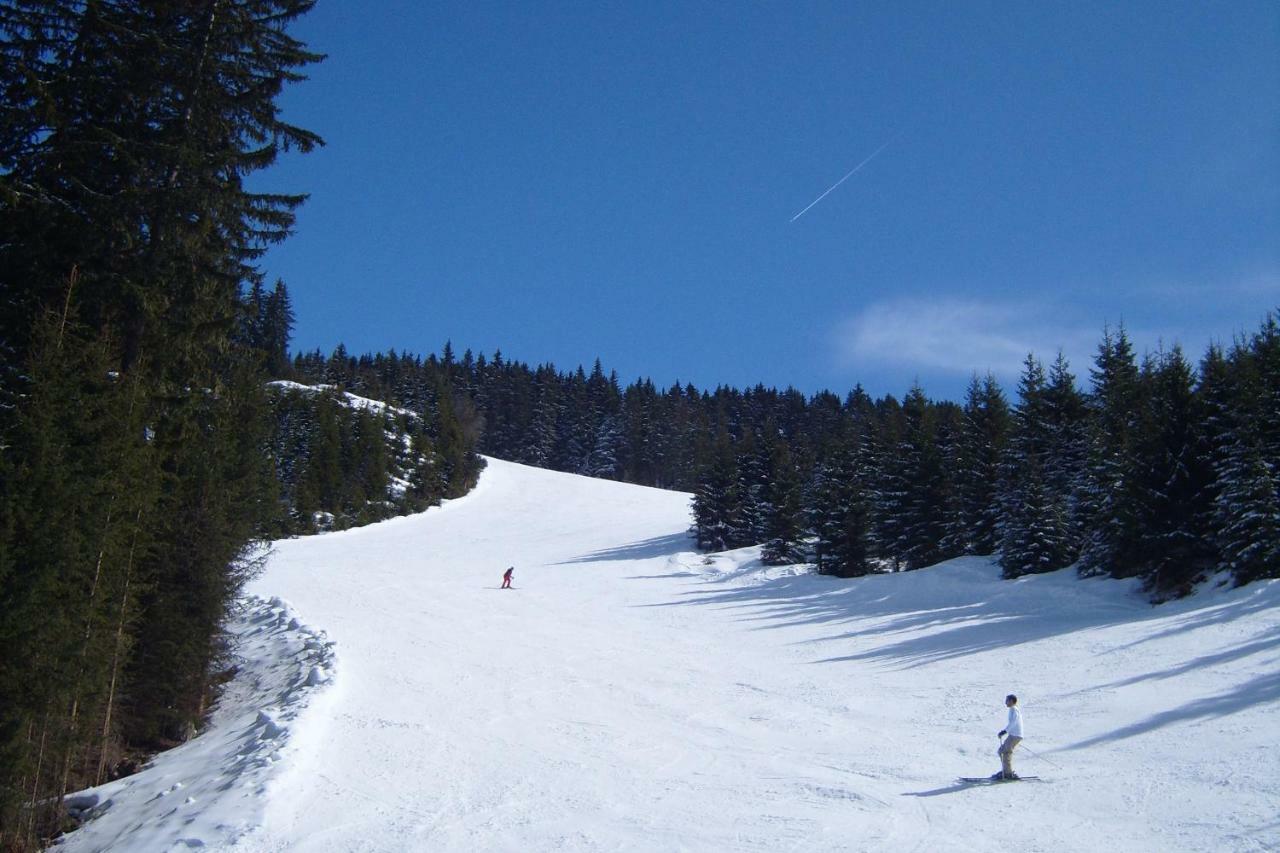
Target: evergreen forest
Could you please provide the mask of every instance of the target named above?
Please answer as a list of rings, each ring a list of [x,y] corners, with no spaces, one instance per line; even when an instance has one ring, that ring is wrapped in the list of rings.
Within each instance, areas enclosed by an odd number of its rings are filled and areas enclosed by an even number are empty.
[[[302,381],[332,385],[411,408],[449,403],[477,435],[480,453],[562,471],[693,493],[693,531],[699,548],[715,551],[760,544],[765,563],[813,562],[821,573],[845,577],[918,568],[960,555],[997,555],[1006,578],[1076,566],[1081,576],[1138,577],[1156,601],[1184,595],[1209,574],[1225,571],[1237,585],[1280,574],[1280,326],[1270,313],[1254,333],[1239,337],[1228,350],[1214,344],[1194,366],[1179,347],[1138,356],[1124,329],[1105,331],[1089,371],[1087,391],[1061,355],[1049,366],[1028,354],[1012,401],[993,376],[973,377],[963,403],[930,400],[919,386],[901,398],[873,399],[859,388],[842,397],[826,391],[807,397],[794,389],[658,387],[646,379],[623,386],[599,365],[570,372],[466,352],[459,358],[447,343],[440,355],[377,354],[353,357],[341,347],[327,357],[318,351],[294,356],[292,374]]]
[[[0,849],[27,849],[59,831],[61,794],[126,772],[138,756],[188,738],[206,712],[221,663],[219,624],[256,564],[254,544],[274,510],[277,487],[266,448],[273,420],[264,387],[269,354],[243,344],[238,331],[265,247],[287,236],[304,195],[253,193],[246,180],[288,150],[307,152],[322,143],[316,134],[283,121],[275,102],[284,86],[321,58],[288,34],[288,26],[311,7],[311,0],[213,0],[183,3],[13,0],[0,6],[0,486]]]

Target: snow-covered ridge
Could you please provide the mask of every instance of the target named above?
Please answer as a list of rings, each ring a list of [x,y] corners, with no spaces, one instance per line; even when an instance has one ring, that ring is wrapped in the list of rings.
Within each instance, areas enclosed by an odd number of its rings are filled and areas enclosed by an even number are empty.
[[[392,406],[387,403],[363,397],[345,391],[340,393],[350,408],[367,410],[378,414],[402,415],[412,419],[420,419],[420,414],[408,409]],[[336,386],[326,384],[308,385],[288,380],[275,380],[267,383],[268,387],[274,387],[287,391],[312,394],[336,391]]]
[[[288,756],[295,727],[305,723],[312,733],[324,720],[308,713],[316,697],[332,684],[336,662],[334,644],[321,632],[301,623],[291,606],[279,598],[264,599],[250,596],[242,601],[227,625],[233,647],[235,675],[225,686],[206,728],[196,739],[159,755],[139,773],[68,797],[69,811],[89,821],[83,828],[62,838],[57,849],[69,853],[96,851],[161,851],[226,847],[262,823],[268,788],[277,780]]]
[[[436,447],[422,414],[323,385],[306,385],[281,379],[267,384],[275,405],[275,424],[269,448],[281,486],[281,500],[285,508],[279,531],[302,535],[357,526],[420,511],[470,484],[477,464],[471,454],[458,455]]]

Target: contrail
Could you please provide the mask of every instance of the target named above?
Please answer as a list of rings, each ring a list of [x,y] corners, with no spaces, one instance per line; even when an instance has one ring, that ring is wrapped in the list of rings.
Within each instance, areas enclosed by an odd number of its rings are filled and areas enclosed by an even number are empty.
[[[892,136],[878,148],[833,185],[797,214],[791,218],[790,222],[794,222],[805,213],[866,165],[894,141],[899,137],[901,130]]]

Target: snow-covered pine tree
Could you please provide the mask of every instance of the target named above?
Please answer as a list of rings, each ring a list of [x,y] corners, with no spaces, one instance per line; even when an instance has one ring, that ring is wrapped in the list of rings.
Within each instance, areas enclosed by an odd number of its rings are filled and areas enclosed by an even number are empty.
[[[832,569],[835,564],[834,550],[831,543],[836,539],[833,508],[836,502],[838,475],[835,462],[838,449],[829,448],[824,460],[816,465],[812,474],[804,489],[804,508],[806,525],[814,537],[813,554],[817,571],[821,574],[836,574]]]
[[[593,439],[592,447],[583,472],[588,476],[607,479],[618,479],[620,466],[619,458],[623,448],[623,438],[620,418],[618,414],[609,413],[603,416],[596,429]]]
[[[890,394],[876,403],[876,448],[875,483],[871,515],[874,520],[874,536],[877,554],[891,571],[903,569],[902,550],[906,541],[909,519],[911,460],[905,457],[911,453],[906,441],[906,427],[902,405]]]
[[[1005,578],[1013,578],[1028,574],[1053,571],[1062,567],[1064,546],[1064,521],[1046,493],[1038,457],[1033,455],[1027,459],[1019,470],[1017,491],[1018,503],[1011,505],[1001,529],[1002,535],[999,561]]]
[[[1045,425],[1044,481],[1048,496],[1066,522],[1063,561],[1065,565],[1076,561],[1085,538],[1085,521],[1082,510],[1082,491],[1086,484],[1089,416],[1086,398],[1077,386],[1076,379],[1063,353],[1059,352],[1049,370],[1043,396]]]
[[[770,449],[766,438],[750,435],[737,446],[738,493],[742,499],[738,517],[739,525],[735,547],[763,543],[768,536],[766,520],[769,509],[767,490],[770,473]]]
[[[1013,426],[1007,449],[1002,462],[1000,495],[1001,519],[999,526],[1001,567],[1006,578],[1055,570],[1069,564],[1072,558],[1069,542],[1068,522],[1061,499],[1046,488],[1045,467],[1050,444],[1050,413],[1044,370],[1037,358],[1028,354],[1018,388],[1019,401],[1013,416]]]
[[[359,526],[389,517],[393,508],[388,504],[389,464],[386,436],[387,429],[385,414],[360,407],[349,414],[350,430],[342,456],[345,469],[343,479],[345,490],[343,509]]]
[[[938,462],[937,487],[935,491],[938,504],[937,525],[940,537],[937,547],[936,560],[947,560],[973,551],[971,530],[965,517],[961,489],[963,485],[962,460],[965,455],[964,439],[965,415],[963,408],[949,402],[934,405],[935,428],[934,449]]]
[[[876,472],[867,469],[873,451],[869,443],[850,435],[848,440],[835,448],[818,468],[810,496],[809,519],[815,535],[815,559],[819,573],[843,577],[855,577],[868,574],[874,571],[870,484]]]
[[[1136,499],[1139,565],[1138,569],[1147,587],[1162,597],[1187,594],[1213,561],[1212,537],[1205,523],[1213,492],[1209,450],[1200,419],[1202,409],[1195,395],[1195,376],[1177,346],[1170,351],[1160,352],[1145,360],[1142,379],[1146,389],[1134,441],[1133,487],[1129,491]]]
[[[552,368],[544,366],[539,368],[535,377],[535,401],[532,422],[522,444],[519,461],[531,465],[551,468],[559,434],[559,424],[564,408],[559,396],[559,388]]]
[[[1217,498],[1218,516],[1217,546],[1224,567],[1230,571],[1236,584],[1241,585],[1260,579],[1280,577],[1280,481],[1274,464],[1265,459],[1257,446],[1242,442],[1235,445],[1221,474],[1221,490]]]
[[[717,436],[709,463],[699,477],[693,501],[694,528],[697,546],[703,551],[722,551],[737,547],[741,537],[741,499],[736,455],[727,432],[722,429]]]
[[[413,419],[409,432],[409,450],[410,462],[407,467],[406,476],[407,484],[406,497],[409,511],[417,511],[439,503],[443,493],[437,468],[437,461],[433,443],[422,419]]]
[[[356,360],[350,356],[344,344],[340,342],[335,349],[326,364],[322,380],[326,384],[344,388],[349,382],[356,366]]]
[[[1003,392],[993,374],[987,374],[981,381],[975,374],[967,390],[962,430],[954,463],[959,524],[948,531],[946,550],[962,553],[986,555],[994,553],[998,546],[1000,463],[1011,427],[1011,414]]]
[[[891,542],[885,543],[905,569],[915,569],[938,562],[942,558],[943,518],[947,500],[947,484],[943,475],[942,462],[936,443],[936,413],[919,385],[914,385],[902,403],[902,412],[904,429],[894,459],[890,464],[896,486],[894,510],[900,515],[898,536]]]
[[[342,407],[331,394],[321,394],[316,399],[313,415],[309,420],[310,431],[306,438],[305,462],[299,472],[296,490],[296,506],[303,532],[315,531],[314,520],[317,513],[326,512],[333,514],[340,512],[342,504]]]
[[[1248,343],[1238,342],[1228,360],[1207,358],[1202,380],[1219,389],[1211,398],[1218,422],[1213,457],[1216,494],[1213,520],[1214,538],[1220,567],[1230,571],[1237,585],[1260,579],[1280,577],[1280,461],[1280,357],[1280,331],[1275,314],[1269,314],[1258,332]]]
[[[662,447],[658,434],[658,426],[655,422],[658,395],[652,382],[647,379],[628,387],[623,395],[624,437],[627,450],[622,461],[625,480],[652,486],[656,483],[662,460],[661,455]]]
[[[623,450],[623,437],[621,411],[621,394],[618,387],[616,376],[605,377],[601,363],[597,358],[587,382],[587,398],[590,414],[590,432],[585,441],[588,452],[581,472],[592,477],[615,479],[620,475],[620,457]]]
[[[800,477],[787,443],[766,428],[768,439],[768,469],[762,497],[764,506],[762,561],[770,565],[782,565],[802,562],[804,558],[803,540],[805,535]]]
[[[1122,326],[1117,333],[1106,330],[1091,372],[1093,392],[1090,398],[1091,425],[1086,471],[1081,496],[1081,509],[1087,532],[1081,554],[1079,570],[1085,576],[1109,574],[1115,577],[1127,577],[1135,573],[1140,557],[1140,534],[1133,475],[1136,421],[1143,404],[1139,371],[1131,344]]]

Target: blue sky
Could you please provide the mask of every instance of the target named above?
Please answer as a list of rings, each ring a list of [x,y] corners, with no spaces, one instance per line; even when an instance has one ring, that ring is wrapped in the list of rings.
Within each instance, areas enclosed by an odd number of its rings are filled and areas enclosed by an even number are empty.
[[[326,137],[326,149],[285,159],[256,184],[311,194],[293,238],[267,255],[264,270],[288,282],[297,314],[295,349],[437,352],[443,343],[571,369],[599,357],[624,380],[754,385],[903,394],[915,379],[935,398],[959,398],[972,372],[995,371],[1011,394],[1027,350],[1051,360],[1061,348],[1082,376],[1105,326],[1123,323],[1142,349],[1178,342],[1197,360],[1208,342],[1256,328],[1266,311],[1280,307],[1280,8],[1273,2],[787,2],[320,2],[294,32],[329,57],[283,97],[285,117]],[[883,145],[878,155],[793,222],[793,217]]]

